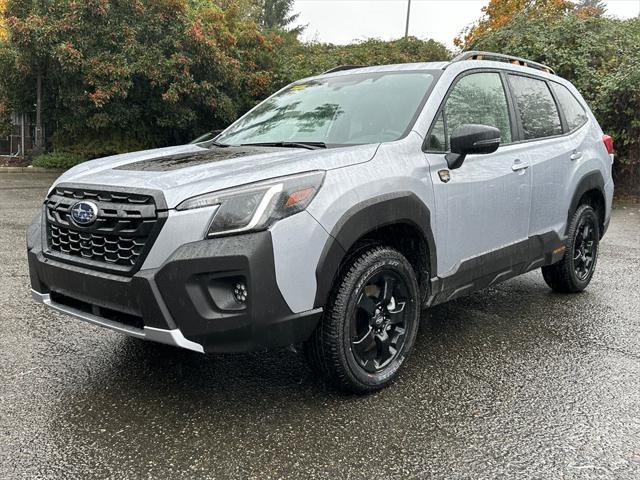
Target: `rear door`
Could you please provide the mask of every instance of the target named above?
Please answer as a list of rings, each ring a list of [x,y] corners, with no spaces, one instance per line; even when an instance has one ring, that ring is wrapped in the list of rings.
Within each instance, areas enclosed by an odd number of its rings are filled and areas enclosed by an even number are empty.
[[[578,167],[583,157],[583,146],[588,130],[585,126],[588,118],[584,109],[567,89],[562,85],[539,78],[517,74],[509,74],[508,79],[515,103],[522,140],[529,145],[529,157],[532,182],[532,201],[529,231],[529,236],[542,235],[551,232],[558,232],[562,236],[567,217],[566,191],[571,181],[574,169]]]
[[[473,259],[526,239],[528,235],[531,185],[526,147],[515,143],[514,110],[505,88],[506,77],[497,70],[470,71],[458,78],[452,86],[428,135],[426,153],[430,167],[436,206],[434,215],[437,250],[438,276],[455,272],[463,261]],[[462,124],[481,124],[496,127],[501,131],[501,146],[495,153],[486,155],[469,155],[460,169],[448,171],[445,155],[448,150],[451,133]],[[492,269],[490,265],[483,265],[482,270]],[[486,275],[491,271],[477,272]]]

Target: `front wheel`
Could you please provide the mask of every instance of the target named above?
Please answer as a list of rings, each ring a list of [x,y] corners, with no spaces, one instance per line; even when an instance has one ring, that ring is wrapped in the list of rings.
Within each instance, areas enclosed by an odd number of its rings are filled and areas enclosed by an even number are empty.
[[[367,393],[383,388],[395,379],[399,369],[411,351],[417,334],[419,319],[419,290],[415,273],[406,258],[396,250],[388,247],[376,246],[359,252],[343,269],[341,276],[334,287],[321,321],[313,335],[305,344],[305,352],[312,366],[341,388],[356,393]]]
[[[575,293],[583,291],[589,284],[595,271],[599,246],[600,232],[598,216],[592,207],[588,205],[580,205],[573,215],[569,225],[565,252],[562,260],[554,265],[547,266],[542,268],[543,277],[546,283],[555,291],[566,293]]]

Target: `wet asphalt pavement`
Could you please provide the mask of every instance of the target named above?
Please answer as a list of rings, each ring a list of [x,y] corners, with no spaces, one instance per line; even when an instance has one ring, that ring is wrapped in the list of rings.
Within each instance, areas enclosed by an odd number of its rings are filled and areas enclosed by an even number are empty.
[[[537,271],[438,308],[424,316],[414,353],[395,386],[368,397],[343,396],[315,378],[300,356],[287,350],[238,356],[207,356],[128,338],[49,311],[30,300],[24,234],[54,176],[33,174],[0,174],[0,478],[220,478],[363,478],[497,478],[640,479],[640,206],[617,208],[604,242],[594,281],[585,293],[571,296],[552,294]]]

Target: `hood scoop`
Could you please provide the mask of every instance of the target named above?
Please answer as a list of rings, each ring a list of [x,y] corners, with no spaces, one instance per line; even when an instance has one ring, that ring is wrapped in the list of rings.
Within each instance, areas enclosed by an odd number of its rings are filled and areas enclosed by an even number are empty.
[[[237,158],[268,153],[275,151],[281,151],[281,149],[270,147],[213,147],[203,151],[186,153],[147,159],[122,165],[113,169],[115,170],[161,172],[167,172],[209,163],[214,163]]]

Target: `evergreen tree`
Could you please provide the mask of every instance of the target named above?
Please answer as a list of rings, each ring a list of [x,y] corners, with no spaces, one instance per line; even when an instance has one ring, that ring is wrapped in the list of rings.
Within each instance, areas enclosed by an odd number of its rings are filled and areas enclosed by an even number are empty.
[[[259,24],[264,28],[279,28],[293,31],[299,33],[303,28],[299,27],[291,29],[287,28],[291,26],[298,18],[300,14],[292,14],[291,12],[294,4],[294,0],[261,0],[262,6],[259,16]]]

